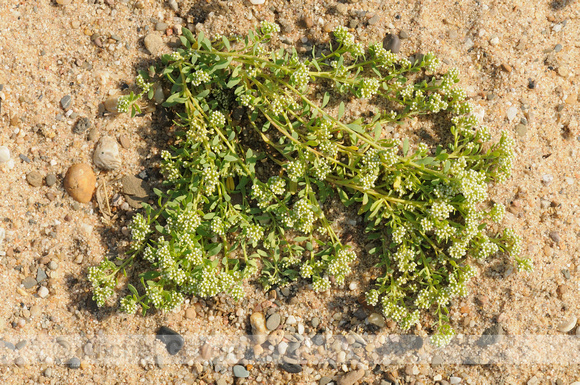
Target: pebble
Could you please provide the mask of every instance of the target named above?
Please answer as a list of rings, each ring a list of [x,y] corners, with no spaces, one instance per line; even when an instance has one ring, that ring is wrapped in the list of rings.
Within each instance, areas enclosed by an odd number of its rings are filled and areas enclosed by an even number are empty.
[[[130,137],[124,134],[119,137],[119,141],[122,147],[126,149],[127,149],[131,147],[131,142]]]
[[[399,34],[399,36],[401,39],[405,39],[409,38],[409,35],[407,31],[405,30],[401,30]]]
[[[286,352],[288,348],[288,343],[287,343],[283,341],[279,343],[277,349],[280,354],[280,355],[284,355]]]
[[[254,336],[254,342],[257,344],[261,344],[265,342],[267,338],[268,331],[266,327],[265,317],[264,317],[263,313],[259,312],[254,312],[250,317],[250,322],[252,329],[252,333]]]
[[[27,277],[22,281],[22,285],[23,285],[25,289],[30,289],[37,285],[37,281],[32,277]]]
[[[369,323],[370,323],[377,326],[381,328],[385,327],[385,321],[382,315],[378,313],[373,313],[369,315],[368,319]]]
[[[165,364],[165,362],[164,358],[161,354],[157,354],[155,357],[155,361],[156,365],[160,368],[164,368]]]
[[[527,385],[538,385],[540,384],[540,380],[536,377],[538,376],[533,376],[529,381],[528,379]]]
[[[499,323],[497,323],[484,330],[482,337],[478,340],[477,344],[483,347],[495,344],[501,342],[503,338],[504,332],[502,325]]]
[[[556,231],[551,231],[549,234],[550,238],[556,243],[559,244],[561,239],[559,233]]]
[[[184,338],[180,334],[169,328],[165,326],[161,326],[158,330],[155,337],[165,344],[167,350],[170,355],[174,355],[178,353],[183,347],[184,343]]]
[[[320,319],[317,317],[315,317],[311,319],[311,324],[313,328],[317,328],[318,327],[320,323]]]
[[[62,5],[67,5],[71,3],[73,1],[71,0],[56,0],[57,4]]]
[[[451,376],[453,377],[450,377],[449,381],[451,385],[456,385],[461,383],[463,378],[457,377]]]
[[[319,385],[325,385],[329,384],[332,380],[332,378],[330,377],[324,376],[322,377],[321,377],[319,381]]]
[[[37,282],[41,282],[47,279],[48,277],[44,270],[43,269],[39,267],[37,270],[37,274],[36,279]]]
[[[521,138],[524,138],[526,135],[528,130],[526,125],[519,123],[521,124],[516,125],[515,130],[517,136]]]
[[[15,359],[14,363],[19,366],[25,366],[26,364],[26,360],[22,357],[20,356]]]
[[[297,322],[296,318],[292,315],[290,315],[286,320],[286,325],[293,325],[297,323]]]
[[[188,319],[195,319],[197,314],[196,313],[195,307],[189,307],[185,312],[185,317]]]
[[[495,36],[494,37],[490,39],[489,43],[494,46],[500,45],[499,44],[500,42],[499,37]]]
[[[44,376],[48,378],[52,377],[53,372],[52,369],[53,368],[48,367],[44,372]]]
[[[510,122],[514,120],[516,118],[518,110],[515,106],[511,106],[513,107],[509,107],[506,114],[507,117]]]
[[[383,47],[388,51],[390,51],[394,53],[399,53],[400,49],[401,42],[398,36],[397,36],[393,34],[387,34],[383,40]]]
[[[116,113],[119,111],[117,109],[118,97],[113,97],[108,99],[104,102],[104,106],[107,112]]]
[[[96,177],[91,167],[87,164],[81,163],[83,164],[73,164],[67,171],[64,181],[64,186],[69,195],[78,202],[83,203],[88,203],[91,199],[95,189]]]
[[[265,3],[265,0],[250,0],[250,3],[254,5],[260,5]]]
[[[572,315],[562,321],[557,327],[560,332],[565,333],[569,332],[571,330],[575,327],[577,322],[577,317],[574,315]]]
[[[85,117],[82,117],[78,119],[73,128],[73,133],[77,134],[81,134],[91,128],[92,124],[89,118]]]
[[[302,366],[298,364],[295,364],[287,362],[283,362],[280,366],[283,370],[289,373],[293,373],[293,374],[302,372]]]
[[[57,262],[55,261],[50,261],[48,265],[48,268],[54,271],[55,270],[57,270],[59,266]]]
[[[70,95],[66,95],[60,100],[60,104],[63,109],[66,110],[71,106],[72,99]]]
[[[359,370],[352,371],[346,374],[339,379],[338,384],[339,385],[352,385],[364,377],[365,371],[362,369],[357,369]]]
[[[375,15],[371,17],[368,21],[369,26],[370,25],[373,25],[380,21],[380,19],[379,15],[375,14]]]
[[[338,3],[335,7],[336,11],[341,15],[347,15],[348,11],[348,9],[347,5],[342,3]]]
[[[96,147],[93,158],[95,165],[105,170],[115,170],[121,166],[121,162],[117,140],[109,136],[105,136],[100,139]]]
[[[267,337],[267,341],[273,346],[277,346],[284,338],[284,332],[281,330],[273,330]]]
[[[42,175],[38,172],[37,171],[33,171],[28,173],[26,177],[27,181],[31,186],[35,187],[39,187],[42,185],[43,179]]]
[[[22,154],[21,155],[20,153],[19,158],[26,163],[31,163],[31,161],[26,155]]]
[[[42,312],[41,307],[37,305],[33,305],[30,309],[30,315],[33,319],[34,318],[40,315]]]
[[[435,355],[432,357],[431,364],[434,365],[441,365],[443,362],[443,358],[439,355]]]
[[[46,287],[42,286],[38,291],[37,293],[40,298],[45,298],[49,295],[49,291]]]
[[[157,24],[156,22],[155,30],[158,31],[164,31],[168,28],[168,24],[167,23],[159,22]]]
[[[164,44],[162,39],[161,36],[155,33],[150,33],[145,37],[144,42],[146,48],[150,53],[151,55],[156,56],[160,55],[163,52],[164,48]]]
[[[279,313],[274,313],[267,319],[266,324],[266,328],[269,330],[274,330],[279,326],[281,322],[281,318]]]
[[[542,177],[542,183],[546,184],[544,185],[549,185],[553,180],[553,175],[551,174],[544,174]]]
[[[22,340],[20,341],[15,345],[15,349],[18,350],[19,350],[25,347],[27,343],[27,341],[26,340]]]
[[[177,4],[176,0],[169,0],[168,3],[168,4],[173,11],[176,12],[179,10],[178,3]]]
[[[556,52],[560,52],[562,50],[563,46],[561,44],[557,44],[554,48],[555,53]]]
[[[45,179],[46,185],[49,187],[53,186],[56,182],[56,180],[57,180],[55,175],[51,173],[52,174],[48,174]]]
[[[244,366],[240,365],[235,365],[233,368],[233,373],[235,377],[240,378],[245,378],[249,377],[249,372]]]
[[[208,343],[206,343],[201,347],[200,352],[200,354],[203,360],[208,360],[211,358],[213,349],[212,348]]]
[[[0,146],[0,164],[5,163],[9,161],[11,157],[10,154],[10,150],[5,146]]]

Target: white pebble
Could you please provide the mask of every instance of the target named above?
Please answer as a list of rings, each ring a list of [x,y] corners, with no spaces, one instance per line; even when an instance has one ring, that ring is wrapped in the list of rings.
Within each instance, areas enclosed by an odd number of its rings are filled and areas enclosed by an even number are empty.
[[[442,375],[440,374],[436,374],[433,378],[434,381],[441,381],[442,379]]]
[[[358,286],[357,282],[351,282],[349,285],[349,289],[352,291],[356,290],[358,287]]]
[[[547,185],[551,183],[553,180],[553,175],[551,174],[546,174],[542,176],[542,182]]]
[[[298,324],[297,328],[298,334],[302,335],[304,333],[305,329],[304,325],[301,323],[299,324]]]
[[[513,107],[508,108],[507,113],[507,117],[510,122],[514,120],[516,118],[518,110],[517,109],[515,106],[511,106]]]
[[[456,385],[461,383],[462,379],[459,377],[450,377],[450,384],[452,385]]]
[[[553,31],[555,32],[559,32],[561,31],[563,27],[562,24],[555,24],[552,28]]]
[[[0,146],[0,164],[8,162],[10,159],[10,152],[8,148],[4,146]]]
[[[277,348],[280,355],[284,355],[286,352],[288,347],[288,343],[287,343],[283,341],[281,342],[280,342]]]
[[[490,40],[490,44],[495,46],[499,44],[500,40],[499,41],[499,37],[496,36],[491,39]]]
[[[576,325],[577,321],[577,317],[574,315],[572,315],[562,321],[558,326],[558,330],[563,333],[566,333],[573,329]]]
[[[5,238],[5,232],[4,228],[0,227],[0,245],[2,244]]]
[[[119,148],[116,139],[109,137],[102,137],[96,147],[93,159],[95,164],[99,167],[106,170],[113,170],[119,168],[121,164],[121,160],[119,154]]]
[[[265,3],[265,0],[250,0],[251,4],[256,5],[260,5]]]
[[[288,325],[292,325],[296,323],[297,322],[295,317],[291,315],[286,319],[286,324]]]
[[[48,296],[49,292],[49,291],[46,287],[42,286],[38,291],[37,294],[42,298],[46,298]]]

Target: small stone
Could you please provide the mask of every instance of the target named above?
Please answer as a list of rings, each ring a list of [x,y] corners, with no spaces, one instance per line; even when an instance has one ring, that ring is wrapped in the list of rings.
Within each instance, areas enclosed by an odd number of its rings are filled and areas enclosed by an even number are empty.
[[[277,346],[284,338],[284,331],[279,329],[271,332],[267,337],[267,341],[273,346]]]
[[[27,277],[22,281],[22,285],[23,285],[25,289],[30,289],[37,285],[37,281],[32,277]]]
[[[508,119],[510,122],[514,120],[516,118],[518,110],[515,106],[513,106],[507,109],[506,115]]]
[[[156,104],[160,104],[165,100],[165,96],[163,90],[163,89],[160,83],[156,83],[154,86],[154,96],[153,98]]]
[[[442,379],[442,375],[440,374],[436,374],[433,378],[434,381],[441,381]]]
[[[118,97],[111,97],[104,102],[104,106],[107,112],[116,113],[118,112],[117,107],[118,101]]]
[[[348,9],[347,5],[342,3],[338,3],[335,7],[336,10],[338,14],[343,15],[347,15],[348,11]]]
[[[149,51],[151,55],[156,56],[160,55],[165,49],[165,46],[161,36],[155,33],[150,33],[145,37],[144,42],[145,47]]]
[[[565,333],[566,333],[573,329],[576,325],[577,321],[577,317],[574,315],[570,315],[570,316],[562,321],[557,327],[560,332]]]
[[[311,320],[311,324],[313,328],[317,328],[318,327],[320,323],[320,319],[317,317],[313,317]]]
[[[240,378],[245,378],[249,377],[249,372],[244,366],[240,365],[235,365],[233,368],[233,373],[235,377]]]
[[[438,355],[434,355],[431,360],[431,364],[434,365],[441,365],[443,363],[443,359],[442,357]]]
[[[563,46],[560,44],[556,44],[555,48],[554,46],[554,51],[556,52],[560,52],[562,50]]]
[[[502,63],[501,65],[501,69],[506,72],[510,73],[512,72],[512,68],[509,64],[505,63]]]
[[[292,315],[290,315],[286,320],[286,325],[295,325],[297,322],[296,318]]]
[[[295,364],[287,362],[283,362],[280,366],[283,370],[289,373],[293,373],[293,374],[302,372],[302,366],[298,364]]]
[[[71,96],[70,95],[66,95],[60,100],[60,104],[63,109],[66,110],[71,106],[72,100]]]
[[[163,327],[159,328],[156,334],[156,338],[165,344],[167,350],[170,355],[174,355],[178,353],[183,347],[184,343],[184,338],[180,334],[169,328],[165,326],[161,326]]]
[[[177,4],[176,0],[169,0],[168,3],[168,4],[173,11],[176,12],[179,10],[178,3]]]
[[[126,149],[127,149],[131,147],[131,142],[130,137],[124,134],[119,137],[119,141],[122,147]]]
[[[73,1],[71,0],[56,0],[57,4],[62,5],[68,5]]]
[[[185,313],[185,317],[188,319],[195,319],[197,314],[196,313],[195,307],[191,307],[187,309]]]
[[[33,305],[30,309],[30,316],[33,318],[35,318],[39,316],[42,312],[41,307],[37,305]]]
[[[482,347],[488,346],[502,341],[504,333],[501,323],[497,323],[488,328],[484,330],[482,337],[478,340],[477,344]]]
[[[472,47],[473,49],[474,44],[473,40],[471,38],[467,38],[465,41],[465,46],[466,50],[468,50],[469,51]]]
[[[281,319],[280,314],[276,313],[274,313],[267,319],[266,324],[266,328],[269,330],[274,330],[280,325]]]
[[[89,118],[86,117],[82,117],[78,119],[73,128],[73,133],[77,134],[81,134],[85,132],[89,129],[91,128],[92,124]],[[116,107],[116,100],[115,102],[115,109]]]
[[[43,373],[45,377],[49,378],[52,377],[53,373],[52,368],[49,367],[45,369],[44,373]]]
[[[57,180],[55,175],[51,173],[46,176],[45,181],[46,185],[49,187],[53,186],[56,182],[56,180]]]
[[[283,341],[278,344],[277,349],[280,355],[284,355],[286,352],[288,348],[288,343]]]
[[[369,323],[370,323],[377,326],[381,328],[385,327],[385,321],[382,315],[378,313],[372,313],[368,318]]]
[[[515,128],[516,135],[520,138],[524,138],[526,136],[527,132],[528,129],[526,125],[522,124],[518,124]]]
[[[315,345],[319,346],[324,344],[324,336],[321,334],[316,334],[313,338],[312,336],[312,341]]]
[[[358,288],[358,283],[356,282],[351,282],[349,285],[349,290],[354,291]]]
[[[500,42],[499,37],[495,36],[496,37],[492,37],[489,42],[491,45],[495,46],[499,45]]]
[[[21,367],[26,365],[26,361],[23,357],[19,356],[15,359],[14,363],[16,364],[16,365]]]
[[[50,261],[48,265],[48,267],[49,269],[54,271],[58,269],[59,265],[58,264],[56,261]]]
[[[64,181],[64,185],[65,189],[72,198],[78,202],[83,203],[88,203],[91,199],[95,189],[96,177],[91,167],[87,164],[73,164],[67,171]]]
[[[8,162],[11,158],[10,154],[10,150],[6,147],[4,146],[0,146],[0,164]]]
[[[265,0],[250,0],[250,3],[254,5],[260,5],[265,3]]]
[[[549,185],[553,180],[553,175],[551,174],[544,174],[542,177],[542,183],[546,185]]]
[[[33,172],[28,173],[26,177],[27,181],[31,186],[35,187],[39,187],[41,186],[43,182],[43,178],[41,174],[40,173],[36,171],[31,171]]]
[[[261,345],[254,345],[253,348],[253,352],[255,357],[259,357],[263,352],[264,351]]]
[[[399,53],[400,49],[401,42],[398,36],[397,36],[393,34],[387,34],[383,40],[383,47],[388,51],[390,51],[394,53]]]
[[[49,295],[49,291],[46,287],[42,286],[38,291],[37,293],[40,298],[45,298]]]
[[[331,377],[323,376],[319,381],[319,385],[325,385],[329,384],[332,380],[332,378]]]
[[[375,15],[371,17],[368,21],[369,26],[370,25],[373,25],[379,22],[380,20],[380,19],[379,15],[375,14]]]
[[[399,34],[399,37],[402,39],[408,39],[409,37],[409,35],[407,31],[405,30],[401,30]]]
[[[43,269],[39,267],[37,270],[37,272],[36,281],[40,283],[41,282],[47,279],[48,277],[44,270]]]
[[[352,371],[346,374],[339,379],[338,384],[339,385],[353,385],[358,381],[363,378],[365,374],[365,370],[361,369],[357,369],[359,370]]]
[[[303,18],[303,22],[306,28],[312,28],[314,24],[314,22],[312,18],[308,16],[307,16]]]
[[[561,239],[559,233],[556,231],[551,231],[549,234],[550,238],[557,244],[559,244]]]
[[[156,22],[155,30],[158,31],[164,31],[168,28],[168,24],[167,23],[159,22],[157,24]]]
[[[96,147],[93,158],[95,165],[105,170],[112,170],[116,169],[120,167],[122,162],[121,161],[119,153],[119,148],[116,140],[111,137],[105,136],[100,139]]]
[[[463,378],[457,377],[451,376],[453,377],[450,377],[449,381],[451,385],[456,385],[461,383]]]
[[[208,360],[211,358],[213,351],[212,346],[207,343],[206,343],[201,347],[200,352],[200,354],[203,360]]]
[[[528,379],[527,385],[538,385],[540,384],[540,380],[536,377],[538,376],[533,376],[529,381]]]
[[[259,312],[254,312],[250,317],[250,322],[252,329],[252,333],[254,336],[254,342],[257,344],[261,344],[265,342],[267,338],[268,331],[266,327],[266,322],[263,313]]]
[[[15,349],[18,350],[19,350],[25,347],[27,343],[27,341],[26,340],[22,340],[20,341],[15,345]]]
[[[557,71],[560,76],[565,78],[566,76],[567,78],[570,73],[570,71],[567,66],[562,65],[558,67]]]

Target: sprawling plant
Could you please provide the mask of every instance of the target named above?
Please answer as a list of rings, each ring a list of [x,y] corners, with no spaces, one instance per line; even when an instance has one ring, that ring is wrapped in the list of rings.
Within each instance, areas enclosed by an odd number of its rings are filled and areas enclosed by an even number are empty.
[[[115,277],[129,266],[143,266],[141,291],[129,284],[130,294],[121,300],[121,310],[131,313],[152,307],[167,310],[178,308],[186,295],[209,297],[224,292],[239,300],[244,294],[242,281],[257,275],[266,289],[274,285],[284,285],[300,277],[311,280],[314,291],[328,290],[332,282],[342,285],[358,256],[341,241],[341,230],[329,216],[336,203],[357,207],[365,226],[371,253],[377,256],[383,272],[365,298],[370,305],[381,304],[384,315],[397,321],[404,330],[419,322],[421,309],[431,309],[438,314],[434,344],[445,345],[453,335],[447,315],[451,299],[466,295],[466,283],[477,271],[468,261],[486,258],[501,251],[512,255],[519,269],[531,270],[531,260],[519,257],[521,239],[510,229],[490,237],[485,230],[487,223],[501,221],[505,208],[500,204],[488,205],[488,183],[505,181],[509,177],[513,159],[513,140],[504,132],[497,143],[491,143],[487,128],[478,126],[464,91],[454,85],[459,81],[456,69],[437,76],[438,59],[430,53],[410,61],[384,49],[382,44],[361,45],[344,27],[335,29],[333,44],[326,50],[302,59],[295,50],[270,50],[270,40],[278,31],[278,25],[266,22],[243,38],[221,38],[211,41],[200,33],[196,38],[184,28],[183,48],[164,56],[155,71],[172,89],[163,106],[175,111],[175,124],[181,128],[175,145],[161,153],[166,192],[155,190],[160,199],[156,207],[145,205],[145,215],[136,214],[132,223],[132,245],[128,257],[118,263],[106,260],[88,271],[97,303],[102,306],[114,293]],[[385,137],[383,126],[403,123],[410,116],[437,114],[447,119],[450,142],[432,148],[426,144]],[[142,71],[135,81],[142,91],[119,99],[119,112],[140,112],[138,100],[145,95],[152,99],[156,80]],[[360,99],[377,108],[374,116],[351,118],[346,109]]]

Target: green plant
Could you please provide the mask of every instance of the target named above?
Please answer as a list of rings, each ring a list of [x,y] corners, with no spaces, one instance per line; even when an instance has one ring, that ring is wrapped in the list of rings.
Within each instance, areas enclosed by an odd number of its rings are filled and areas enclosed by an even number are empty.
[[[132,223],[132,246],[127,258],[116,264],[107,260],[88,271],[97,303],[102,306],[112,294],[116,276],[137,261],[146,270],[139,275],[143,289],[127,286],[132,293],[121,300],[121,309],[132,314],[140,306],[145,313],[152,305],[166,311],[179,307],[185,295],[212,296],[225,291],[236,299],[243,296],[242,281],[257,275],[266,289],[302,278],[311,279],[314,291],[328,290],[332,280],[342,285],[356,258],[354,251],[344,245],[328,214],[328,207],[339,200],[347,207],[356,204],[365,224],[368,241],[373,245],[368,253],[377,255],[384,273],[365,297],[370,305],[381,303],[384,314],[408,329],[419,321],[420,309],[434,309],[438,316],[433,343],[444,346],[453,335],[447,316],[450,299],[466,294],[465,283],[477,273],[467,260],[485,258],[497,252],[510,252],[519,269],[531,270],[531,260],[519,257],[520,239],[511,229],[492,237],[484,232],[488,221],[500,222],[505,209],[500,203],[486,209],[488,182],[503,182],[509,177],[513,158],[513,140],[504,133],[497,144],[486,144],[491,138],[485,126],[478,129],[464,91],[454,85],[459,81],[456,69],[440,76],[434,74],[439,61],[430,52],[412,63],[385,50],[381,44],[361,45],[344,27],[337,28],[330,48],[302,60],[295,50],[269,50],[268,43],[279,27],[266,22],[243,38],[220,38],[210,42],[201,32],[197,38],[184,28],[183,48],[163,57],[155,72],[171,86],[171,94],[162,105],[176,112],[175,124],[181,128],[176,143],[161,155],[166,191],[155,190],[159,207],[145,206],[145,215],[137,214]],[[438,113],[449,119],[450,142],[444,147],[383,137],[384,124],[402,124],[408,117]],[[387,103],[390,107],[367,118],[345,119],[349,99],[363,99],[371,103]],[[152,98],[153,80],[143,71],[136,80],[143,92],[120,98],[119,111],[138,113],[137,100],[145,94]]]

